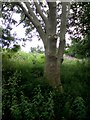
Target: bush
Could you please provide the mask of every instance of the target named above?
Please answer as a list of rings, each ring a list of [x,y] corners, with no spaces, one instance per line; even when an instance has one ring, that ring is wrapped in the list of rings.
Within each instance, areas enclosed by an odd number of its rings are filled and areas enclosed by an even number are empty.
[[[88,60],[79,61],[75,60],[76,61],[66,60],[66,58],[63,65],[62,63],[61,80],[64,88],[64,92],[62,95],[59,91],[55,90],[47,84],[46,85],[45,80],[43,76],[44,56],[43,54],[33,54],[27,53],[19,52],[12,55],[11,53],[4,53],[3,56],[3,67],[2,65],[3,71],[3,120],[23,120],[21,119],[30,120],[54,120],[52,119],[61,120],[72,120],[83,119],[85,118],[80,115],[84,112],[81,111],[83,111],[87,112],[87,118],[84,119],[90,119],[90,94],[89,96],[90,90],[90,80],[89,82],[90,73],[89,75],[90,70],[89,63],[90,61]],[[79,97],[78,100],[77,99],[78,96],[81,96],[80,100]],[[82,103],[81,97],[84,101]],[[77,102],[73,102],[73,101],[79,101]],[[35,64],[32,63],[35,61]],[[85,106],[86,107],[88,108],[86,110]],[[79,110],[75,109],[78,108]],[[85,105],[84,103],[85,100]],[[80,105],[79,107],[77,106]],[[75,108],[73,107],[76,106]]]
[[[53,92],[49,91],[50,89],[45,92],[45,90],[44,92],[40,85],[36,85],[38,86],[36,87],[31,91],[32,95],[30,98],[26,97],[22,91],[22,86],[19,86],[19,83],[21,79],[20,80],[21,76],[20,73],[15,72],[13,76],[9,78],[8,82],[2,81],[4,82],[3,85],[3,117],[2,115],[3,119],[4,120],[23,120],[21,119],[30,120],[51,120],[51,119],[53,120],[54,116],[54,105],[53,96]]]
[[[18,85],[18,84],[20,80],[20,73],[19,75],[16,71],[13,76],[14,77],[9,77],[9,79],[5,80],[3,77],[3,91],[2,95],[3,99],[3,108],[2,112],[3,110],[3,115],[2,116],[3,120],[9,120],[7,119],[12,120],[13,119],[11,114],[11,110],[14,109],[15,109],[17,113],[17,117],[19,117],[18,113],[20,112],[17,111],[17,107],[16,106],[18,105],[16,104],[18,100],[17,97],[18,96],[20,95],[20,89]],[[14,105],[15,105],[13,109],[12,106]],[[15,108],[16,107],[16,110]]]
[[[74,119],[77,120],[87,120],[85,119],[86,117],[86,108],[85,103],[82,97],[76,97],[76,98],[73,103],[72,105],[73,119],[74,120]]]

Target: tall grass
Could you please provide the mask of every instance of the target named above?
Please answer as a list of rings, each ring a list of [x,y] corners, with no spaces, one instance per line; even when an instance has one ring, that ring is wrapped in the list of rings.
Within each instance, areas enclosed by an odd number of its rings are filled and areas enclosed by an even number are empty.
[[[90,98],[89,93],[90,95],[90,80],[89,82],[90,76],[90,60],[71,60],[65,59],[61,67],[62,68],[61,75],[61,80],[64,88],[64,92],[63,96],[62,94],[55,91],[53,93],[53,89],[45,83],[43,75],[44,67],[44,54],[40,54],[36,53],[32,54],[33,53],[26,53],[22,52],[12,53],[4,52],[2,56],[3,56],[3,85],[11,84],[12,81],[14,76],[17,77],[14,79],[20,81],[15,83],[18,87],[16,93],[22,91],[24,96],[27,97],[32,100],[33,99],[32,96],[34,97],[33,91],[36,87],[38,90],[37,86],[40,85],[39,92],[40,90],[40,94],[39,95],[46,99],[46,101],[51,102],[50,104],[52,105],[52,100],[54,105],[54,107],[53,108],[49,108],[45,107],[46,111],[44,111],[47,116],[41,115],[44,116],[48,120],[50,119],[47,111],[50,109],[51,113],[53,113],[53,118],[54,116],[57,120],[61,119],[61,120],[65,119],[66,120],[70,120],[74,119],[73,115],[77,116],[76,117],[75,120],[79,120],[78,118],[86,119],[89,120],[90,108],[90,104],[89,102]],[[76,104],[80,104],[81,109],[80,107],[81,112],[79,110],[78,112],[76,107],[74,112],[73,106],[79,106]],[[4,93],[7,96],[6,92],[10,89],[13,91],[15,89],[4,87],[6,88],[2,88],[5,90]],[[83,110],[85,110],[84,112],[85,114],[83,117],[79,114],[79,118],[77,115],[79,113],[82,113]],[[48,97],[49,93],[53,95],[50,97],[50,101]],[[17,96],[16,94],[16,99],[20,100],[17,98],[22,94],[18,94]],[[18,116],[22,114],[17,112],[14,114],[18,114]],[[26,103],[27,101],[25,97],[25,99],[23,98]],[[4,109],[5,114],[4,117],[7,116],[5,111]],[[41,101],[43,105],[43,98]],[[38,105],[38,101],[35,99]],[[86,107],[87,108],[82,107],[82,105]],[[11,108],[13,107],[11,103]],[[40,111],[37,113],[40,114]],[[77,114],[74,114],[75,111]],[[77,98],[81,98],[79,99],[77,100]],[[6,108],[4,104],[5,110]],[[21,109],[20,107],[19,111],[20,113],[20,109]],[[17,119],[19,118],[15,118],[15,120]],[[6,99],[5,99],[6,101],[8,100]],[[74,102],[77,101],[78,101],[79,102]],[[31,101],[30,104],[32,104]],[[53,109],[55,110],[53,111],[52,109]],[[87,117],[85,117],[86,114]],[[19,73],[19,78],[18,76]],[[10,94],[12,93],[7,93]],[[38,97],[37,95],[36,98]],[[5,100],[4,103],[5,105]],[[35,120],[36,118],[35,119],[33,118]]]

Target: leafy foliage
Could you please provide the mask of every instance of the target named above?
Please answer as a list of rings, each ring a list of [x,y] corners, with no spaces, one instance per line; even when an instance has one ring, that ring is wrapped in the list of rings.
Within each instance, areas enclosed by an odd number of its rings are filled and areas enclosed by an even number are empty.
[[[90,47],[89,49],[90,43],[90,3],[88,2],[75,2],[77,3],[73,3],[71,6],[71,14],[69,18],[69,27],[68,25],[69,29],[71,26],[73,30],[68,29],[68,31],[70,35],[72,42],[72,44],[70,48],[69,47],[69,52],[72,52],[69,54],[74,54],[74,56],[83,58],[88,57],[90,57]]]
[[[66,51],[66,54],[71,55],[74,57],[81,58],[83,58],[90,57],[90,46],[89,48],[90,44],[90,35],[87,35],[86,37],[80,40],[81,39],[73,39],[72,44]]]
[[[71,33],[71,38],[81,38],[81,35],[85,36],[86,35],[90,32],[90,21],[89,23],[90,19],[90,3],[88,2],[76,2],[72,4],[71,7],[71,14],[69,18],[69,27],[73,27],[74,28],[73,32],[72,30],[69,30],[70,35]]]
[[[5,29],[0,28],[2,29],[1,35],[2,33],[2,36],[0,36],[0,44],[2,44],[2,48],[5,47],[7,47],[7,49],[13,40],[14,42],[14,37],[11,36],[10,31],[11,30]]]
[[[73,103],[72,108],[73,114],[73,118],[77,120],[82,120],[86,118],[86,109],[84,101],[82,97],[76,97],[76,98]]]
[[[65,59],[64,63],[62,65],[62,71],[61,76],[64,89],[64,93],[62,94],[58,91],[52,88],[46,83],[44,81],[43,72],[44,56],[43,54],[33,53],[34,54],[19,52],[12,54],[8,52],[4,51],[3,54],[3,120],[20,120],[24,119],[29,120],[27,119],[36,120],[43,120],[51,120],[55,119],[60,120],[58,119],[64,120],[62,119],[71,120],[76,120],[83,119],[88,120],[89,118],[90,110],[89,112],[90,107],[89,98],[90,100],[89,91],[89,84],[90,71],[89,62],[87,61],[75,61],[67,60]],[[34,65],[32,61],[33,59],[36,63]]]
[[[17,72],[13,75],[14,76],[9,78],[8,83],[7,83],[4,81],[3,87],[4,85],[3,92],[3,119],[8,119],[12,120],[13,119],[17,120],[20,119],[18,120],[26,119],[26,120],[30,119],[35,120],[35,119],[40,120],[38,119],[43,119],[47,120],[46,119],[50,120],[53,119],[54,114],[53,107],[54,107],[53,96],[52,92],[48,92],[47,95],[48,96],[44,96],[47,94],[43,94],[41,89],[39,85],[33,89],[32,93],[32,97],[30,99],[27,97],[25,97],[24,93],[22,91],[22,87],[19,86],[20,78],[21,78],[20,73],[18,74]],[[7,115],[10,114],[10,116]],[[8,108],[8,113],[7,111]]]

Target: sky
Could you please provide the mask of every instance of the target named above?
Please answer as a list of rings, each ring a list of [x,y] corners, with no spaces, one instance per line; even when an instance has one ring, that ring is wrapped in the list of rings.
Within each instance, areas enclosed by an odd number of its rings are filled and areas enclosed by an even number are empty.
[[[26,52],[29,52],[30,51],[30,47],[37,47],[39,45],[41,48],[42,46],[44,50],[44,48],[42,40],[37,41],[39,40],[38,39],[36,35],[35,31],[33,31],[32,34],[34,34],[33,39],[32,37],[32,41],[26,41],[26,43],[25,47],[22,47],[21,45],[21,49]],[[19,38],[25,38],[26,37],[25,34],[25,29],[24,29],[22,24],[17,27],[14,27],[12,31],[11,30],[12,35],[15,31],[17,35],[18,37]],[[66,43],[70,44],[72,42],[69,40],[69,36],[67,33],[66,36]],[[21,44],[22,44],[22,43],[21,42]]]
[[[42,40],[40,40],[38,41],[38,38],[37,38],[35,30],[32,31],[32,35],[33,35],[32,41],[30,40],[30,41],[27,40],[27,41],[25,42],[25,47],[22,46],[23,42],[20,41],[19,43],[21,47],[21,50],[26,52],[29,52],[31,47],[37,47],[37,46],[40,46],[44,48],[43,46],[43,43]],[[13,17],[12,18],[14,18],[18,23],[16,25],[12,25],[12,27],[13,29],[11,30],[11,33],[12,35],[15,33],[16,33],[16,36],[17,38],[26,38],[27,36],[25,36],[25,28],[23,28],[23,24],[20,24],[19,26],[18,24],[20,19],[20,15],[19,14],[16,14],[17,13],[13,14]],[[4,19],[0,18],[0,26],[2,27],[2,26],[5,27],[3,26],[1,21]],[[18,26],[17,25],[18,25]],[[12,46],[12,45],[11,45]]]
[[[44,48],[42,40],[37,41],[39,40],[38,39],[36,35],[36,32],[34,31],[31,33],[34,35],[32,39],[32,41],[26,41],[26,46],[24,47],[21,46],[21,49],[26,52],[29,52],[30,51],[30,47],[37,47],[39,45],[41,48],[42,46],[44,50]],[[19,24],[21,25],[16,26],[18,25],[14,26],[13,27],[13,28],[11,32],[13,34],[15,31],[17,35],[19,38],[25,38],[26,37],[25,34],[25,28],[23,28],[23,24]],[[15,20],[19,21],[20,20],[20,16],[17,14],[15,14],[12,16],[16,19]],[[66,36],[66,43],[70,44],[72,42],[69,40],[69,36],[67,33]]]
[[[37,46],[43,47],[43,50],[44,50],[44,46],[43,46],[43,43],[42,40],[40,40],[38,41],[38,38],[37,38],[36,32],[33,29],[32,34],[33,34],[32,42],[31,40],[30,41],[27,41],[25,42],[26,45],[25,45],[25,47],[22,46],[23,43],[22,42],[19,42],[20,45],[21,45],[21,49],[22,51],[29,52],[31,47],[37,47]],[[25,36],[25,28],[23,28],[23,24],[20,24],[19,26],[18,24],[20,19],[20,15],[15,13],[13,14],[12,18],[14,18],[15,20],[18,21],[18,23],[17,24],[12,26],[13,29],[11,30],[11,34],[16,33],[18,38],[26,38],[26,36]],[[69,35],[68,34],[66,34],[66,43],[69,43],[70,44],[71,41],[69,40]],[[0,22],[0,24],[2,23]],[[17,25],[18,25],[18,26]]]
[[[38,45],[43,47],[43,44],[41,40],[39,42],[37,37],[35,31],[34,31],[32,32],[33,36],[32,40],[28,41],[28,40],[24,43],[26,44],[25,47],[21,46],[22,51],[29,52],[31,47],[37,47]],[[12,29],[11,33],[12,35],[15,31],[18,37],[19,38],[26,38],[25,33],[25,29],[24,29],[22,24],[20,25],[16,27],[16,26]],[[21,41],[20,46],[22,43]]]
[[[43,43],[42,40],[40,40],[38,41],[38,39],[35,30],[32,31],[32,35],[33,35],[33,37],[32,40],[29,41],[28,40],[25,42],[26,45],[25,45],[25,47],[21,46],[21,49],[22,51],[29,52],[31,47],[37,47],[37,46],[40,46],[43,47],[44,50],[44,46],[43,46]],[[20,15],[19,14],[15,14],[13,15],[13,18],[15,18],[16,21],[18,21],[17,25],[14,25],[12,31],[11,31],[11,34],[16,33],[18,37],[18,38],[26,38],[27,36],[25,36],[25,28],[23,28],[23,24],[20,24],[18,25],[20,19]],[[21,45],[22,43],[20,43]],[[18,26],[17,25],[18,25]]]

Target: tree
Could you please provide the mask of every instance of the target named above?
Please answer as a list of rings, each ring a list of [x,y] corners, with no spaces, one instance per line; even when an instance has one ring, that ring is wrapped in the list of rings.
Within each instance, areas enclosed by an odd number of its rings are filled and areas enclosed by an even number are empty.
[[[77,3],[73,3],[71,6],[71,13],[69,19],[69,23],[68,21],[69,25],[68,23],[69,26],[67,27],[71,28],[69,27],[74,27],[74,28],[71,32],[70,29],[68,29],[70,31],[67,31],[71,33],[71,37],[74,38],[72,37],[77,38],[77,37],[80,38],[81,36],[85,36],[90,30],[90,2],[75,2]]]
[[[74,27],[74,30],[72,31],[71,32],[69,28],[69,33],[71,33],[72,45],[70,48],[71,51],[77,55],[81,56],[82,58],[85,57],[90,57],[90,46],[89,48],[90,44],[90,2],[79,2],[72,4],[71,7],[72,12],[71,15],[69,22],[69,27]]]
[[[43,42],[45,50],[45,62],[44,75],[48,83],[53,87],[57,87],[62,88],[60,77],[61,68],[60,70],[61,63],[61,59],[62,61],[65,45],[65,41],[66,27],[68,15],[70,8],[70,3],[66,2],[49,2],[45,1],[45,2],[46,3],[35,0],[35,1],[33,0],[33,2],[23,2],[8,3],[4,3],[3,8],[3,10],[7,6],[13,10],[14,10],[14,6],[17,6],[19,12],[23,13],[22,16],[23,17],[24,15],[24,19],[21,21],[28,21],[26,22],[25,22],[25,26],[34,26],[36,29],[39,35]],[[59,45],[57,49],[57,41],[59,38]],[[62,12],[62,14],[59,13],[60,9]]]
[[[36,47],[31,47],[30,51],[33,53],[35,52],[39,53],[43,53],[44,51],[43,52],[43,47],[40,47],[39,45]]]
[[[10,35],[10,30],[2,28],[1,27],[2,31],[2,36],[0,38],[0,43],[2,46],[2,48],[6,47],[7,49],[9,47],[12,41],[14,41],[14,37],[12,37],[11,33]]]
[[[73,57],[82,58],[86,58],[90,57],[90,35],[86,36],[85,38],[81,39],[74,39],[72,40],[72,44],[70,45],[66,51],[67,54],[73,56]]]

